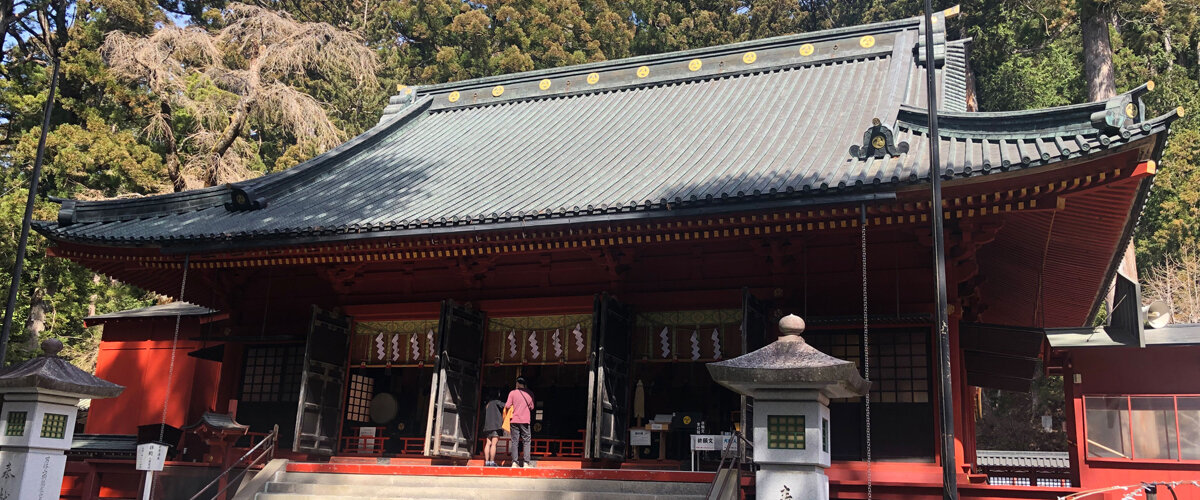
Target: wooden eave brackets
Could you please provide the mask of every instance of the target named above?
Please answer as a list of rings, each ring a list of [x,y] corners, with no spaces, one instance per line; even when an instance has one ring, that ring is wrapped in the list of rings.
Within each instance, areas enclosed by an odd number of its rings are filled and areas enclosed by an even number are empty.
[[[851,146],[849,151],[851,155],[861,160],[865,160],[870,157],[882,158],[886,155],[894,157],[909,151],[909,144],[905,142],[895,143],[892,131],[876,117],[873,121],[873,126],[868,128],[864,133],[862,146],[856,145]]]

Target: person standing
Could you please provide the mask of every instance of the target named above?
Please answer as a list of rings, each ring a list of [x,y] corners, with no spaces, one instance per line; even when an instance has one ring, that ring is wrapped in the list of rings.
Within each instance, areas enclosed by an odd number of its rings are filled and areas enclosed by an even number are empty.
[[[486,403],[484,413],[484,421],[482,431],[486,440],[484,450],[485,462],[485,466],[497,466],[496,457],[496,452],[498,440],[504,433],[502,427],[503,419],[504,403],[500,401],[501,390],[496,390],[490,394],[492,399]]]
[[[510,451],[512,458],[512,466],[529,468],[533,467],[530,457],[531,451],[531,432],[530,428],[531,418],[534,407],[534,397],[527,387],[526,380],[522,377],[518,377],[516,381],[516,388],[509,392],[504,408],[512,408],[513,412],[510,423],[511,427]],[[519,457],[519,451],[523,451],[523,457]]]

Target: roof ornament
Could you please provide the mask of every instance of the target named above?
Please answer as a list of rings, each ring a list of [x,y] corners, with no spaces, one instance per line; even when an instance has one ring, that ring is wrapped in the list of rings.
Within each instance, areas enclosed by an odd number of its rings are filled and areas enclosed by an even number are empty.
[[[247,187],[239,187],[230,185],[230,202],[225,203],[225,209],[232,212],[258,210],[267,206],[267,201],[265,197],[257,196],[251,188]]]
[[[1115,132],[1145,120],[1145,107],[1141,97],[1155,89],[1155,83],[1151,80],[1144,84],[1126,93],[1114,97],[1105,102],[1105,106],[1103,110],[1093,112],[1090,117],[1091,123],[1096,129],[1109,132]]]
[[[57,217],[58,224],[63,227],[69,226],[73,224],[77,221],[76,210],[76,200],[63,200]]]
[[[895,143],[892,131],[877,118],[873,118],[872,125],[864,133],[862,146],[856,145],[851,146],[849,150],[850,154],[860,160],[865,160],[870,157],[882,158],[886,155],[893,157],[909,152],[909,144],[905,142]]]

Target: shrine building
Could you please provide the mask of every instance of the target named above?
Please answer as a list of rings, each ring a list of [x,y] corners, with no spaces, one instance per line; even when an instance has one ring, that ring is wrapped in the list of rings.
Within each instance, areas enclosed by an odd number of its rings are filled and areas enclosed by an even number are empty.
[[[167,425],[183,429],[212,411],[262,434],[279,425],[282,451],[298,461],[415,459],[431,463],[469,463],[482,455],[478,425],[482,403],[523,375],[538,400],[532,434],[540,466],[610,467],[686,467],[690,434],[740,431],[753,405],[712,381],[704,364],[741,355],[775,340],[777,319],[792,312],[807,320],[806,341],[827,354],[870,367],[870,429],[863,397],[831,401],[831,495],[865,499],[868,432],[877,498],[941,498],[938,381],[952,382],[956,470],[963,498],[1053,498],[1092,484],[1044,488],[993,485],[976,466],[975,415],[979,387],[1026,391],[1050,353],[1044,329],[1091,326],[1109,289],[1151,187],[1170,124],[1183,110],[1154,115],[1142,101],[1153,81],[1102,102],[1015,112],[977,112],[968,40],[946,40],[944,12],[934,16],[936,61],[925,61],[922,22],[916,18],[656,55],[400,89],[373,129],[296,167],[255,179],[174,194],[102,201],[63,201],[57,219],[34,226],[54,244],[49,252],[114,278],[189,303],[91,318],[105,326],[96,375],[128,388],[119,398],[92,402],[85,433],[131,435],[141,426],[158,424],[168,392]],[[931,227],[929,148],[940,150],[950,319],[950,374],[938,370]],[[936,69],[940,135],[928,136],[925,81],[929,69]],[[180,446],[171,460],[204,460],[198,446]]]

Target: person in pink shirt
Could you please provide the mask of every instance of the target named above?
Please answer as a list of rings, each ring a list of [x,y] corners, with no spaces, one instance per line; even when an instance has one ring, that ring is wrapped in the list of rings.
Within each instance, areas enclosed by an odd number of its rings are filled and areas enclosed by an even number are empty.
[[[522,377],[518,377],[516,381],[516,389],[509,392],[505,405],[505,409],[512,408],[511,427],[510,433],[511,439],[509,448],[512,458],[512,467],[518,467],[533,468],[530,458],[531,448],[531,435],[530,426],[534,403],[533,394],[527,389],[526,380]],[[519,457],[517,453],[523,449],[523,457]]]

